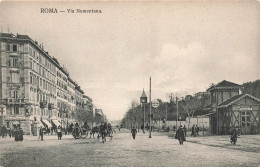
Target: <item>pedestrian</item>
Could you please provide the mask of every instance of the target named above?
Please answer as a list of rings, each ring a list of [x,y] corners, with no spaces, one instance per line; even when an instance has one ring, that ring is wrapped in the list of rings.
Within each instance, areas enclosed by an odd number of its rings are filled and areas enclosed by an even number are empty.
[[[176,133],[175,138],[179,140],[179,144],[182,145],[183,145],[183,141],[186,141],[184,134],[184,131],[182,125],[180,125],[180,126]]]
[[[8,134],[11,139],[12,136],[12,130],[9,126],[8,130]]]
[[[7,134],[7,129],[4,125],[2,128],[2,138],[6,138]]]
[[[191,136],[197,137],[196,136],[196,132],[194,131],[196,131],[195,127],[195,123],[194,125],[193,123],[192,130]]]
[[[15,127],[14,132],[15,141],[19,141],[19,128],[17,127]]]
[[[176,128],[175,124],[173,127],[173,131],[175,132]]]
[[[236,145],[238,134],[238,127],[236,126],[231,136],[230,141],[231,139],[231,144]]]
[[[196,125],[195,129],[197,137],[198,135],[199,137],[199,127]]]
[[[39,132],[39,140],[40,138],[42,142],[43,140],[43,134],[44,134],[42,126],[41,125]]]
[[[184,126],[183,128],[185,137],[186,137],[186,135],[187,129],[185,125]]]
[[[21,127],[19,130],[19,141],[23,141],[23,134],[24,136],[23,132],[24,133]]]
[[[58,140],[61,140],[62,134],[62,129],[60,125],[59,125],[57,129]]]
[[[141,124],[141,128],[143,132],[144,133],[145,133],[144,124],[144,123]]]
[[[137,131],[134,125],[131,131],[133,139],[135,139]]]

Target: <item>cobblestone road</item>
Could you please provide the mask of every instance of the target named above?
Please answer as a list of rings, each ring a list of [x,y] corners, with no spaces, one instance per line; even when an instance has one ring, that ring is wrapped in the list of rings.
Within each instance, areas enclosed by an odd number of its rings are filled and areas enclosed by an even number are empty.
[[[201,144],[203,143],[186,142],[182,145],[179,145],[177,140],[163,136],[154,134],[150,140],[146,134],[138,133],[135,141],[133,140],[130,133],[119,133],[114,136],[112,142],[109,138],[105,144],[93,139],[85,139],[75,140],[70,136],[66,136],[60,141],[57,140],[56,136],[46,136],[44,141],[38,141],[37,137],[25,136],[25,140],[22,142],[16,142],[8,140],[0,142],[0,166],[49,166],[116,166],[197,166],[259,166],[260,162],[260,153],[256,152],[245,151],[229,148],[217,147]]]

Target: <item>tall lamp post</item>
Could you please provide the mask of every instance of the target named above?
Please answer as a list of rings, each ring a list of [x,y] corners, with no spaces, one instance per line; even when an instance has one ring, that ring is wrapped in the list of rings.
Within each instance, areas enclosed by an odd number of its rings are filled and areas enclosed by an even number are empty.
[[[144,91],[144,88],[142,94],[140,98],[140,102],[141,106],[144,106],[143,120],[143,127],[144,125],[143,129],[143,133],[145,133],[144,129],[145,127],[145,105],[147,102],[147,97]]]
[[[178,129],[178,118],[179,120],[178,113],[178,97],[176,95],[176,105],[177,111],[176,124],[176,129]]]
[[[1,121],[0,119],[0,125],[1,127],[4,123],[4,113],[5,105],[0,105],[0,115],[1,113],[0,117]]]
[[[152,119],[152,115],[151,112],[152,108],[151,95],[151,76],[150,79],[150,91],[149,96],[150,108],[150,120],[149,118],[150,122],[149,120],[150,124],[149,133],[149,138],[151,138],[151,127],[152,129],[151,124],[152,120],[151,119]]]

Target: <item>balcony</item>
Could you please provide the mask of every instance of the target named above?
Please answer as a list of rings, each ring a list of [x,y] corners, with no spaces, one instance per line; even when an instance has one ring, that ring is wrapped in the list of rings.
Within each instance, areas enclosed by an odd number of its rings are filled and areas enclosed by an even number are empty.
[[[25,99],[23,98],[16,99],[12,98],[6,98],[6,104],[9,105],[24,105],[25,103]]]

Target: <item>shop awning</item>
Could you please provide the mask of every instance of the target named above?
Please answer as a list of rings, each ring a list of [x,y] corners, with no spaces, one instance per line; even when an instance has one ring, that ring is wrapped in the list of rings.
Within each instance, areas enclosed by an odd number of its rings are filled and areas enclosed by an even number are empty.
[[[61,125],[61,123],[57,120],[52,120],[53,124],[57,127]]]
[[[44,124],[49,128],[53,127],[52,126],[51,123],[47,120],[46,119],[42,119],[43,124]]]
[[[33,123],[37,124],[37,127],[44,127],[44,126],[41,121],[39,117],[35,117],[36,119],[37,120]]]

